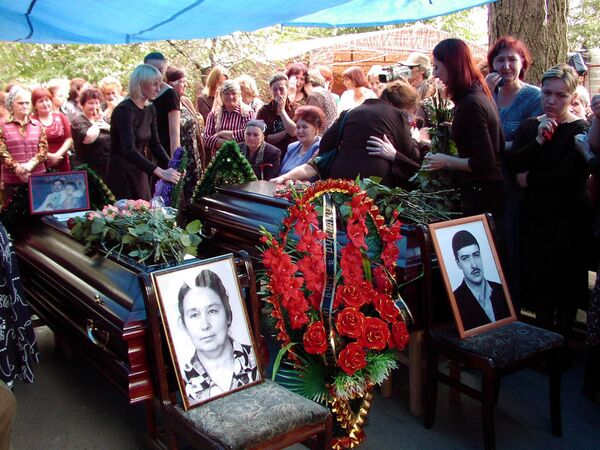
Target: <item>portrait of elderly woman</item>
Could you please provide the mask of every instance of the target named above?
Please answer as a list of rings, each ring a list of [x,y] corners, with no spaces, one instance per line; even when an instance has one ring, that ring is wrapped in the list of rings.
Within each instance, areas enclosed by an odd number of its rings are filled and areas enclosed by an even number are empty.
[[[173,270],[169,270],[153,274],[164,323],[168,331],[171,355],[177,368],[178,381],[186,409],[258,381],[260,376],[250,330],[236,278],[232,258],[226,257]]]

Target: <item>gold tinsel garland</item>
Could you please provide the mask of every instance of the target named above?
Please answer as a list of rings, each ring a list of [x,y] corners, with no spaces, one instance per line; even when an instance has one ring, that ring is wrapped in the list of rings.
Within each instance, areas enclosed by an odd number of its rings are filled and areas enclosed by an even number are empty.
[[[364,440],[364,433],[363,428],[370,408],[373,395],[373,386],[371,385],[364,396],[357,396],[349,400],[334,396],[330,402],[330,408],[334,417],[342,428],[347,432],[347,436],[336,440],[333,445],[333,450],[340,450],[357,447]],[[357,413],[353,412],[350,402],[361,398],[361,404]]]

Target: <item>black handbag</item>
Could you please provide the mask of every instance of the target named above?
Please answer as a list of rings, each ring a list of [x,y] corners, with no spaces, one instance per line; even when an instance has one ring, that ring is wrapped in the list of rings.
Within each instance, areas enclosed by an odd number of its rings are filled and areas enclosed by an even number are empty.
[[[325,179],[329,178],[332,166],[339,153],[340,146],[342,142],[342,135],[345,124],[350,111],[345,111],[340,120],[340,124],[337,137],[336,144],[334,149],[322,155],[317,156],[313,161],[312,164],[321,179]]]

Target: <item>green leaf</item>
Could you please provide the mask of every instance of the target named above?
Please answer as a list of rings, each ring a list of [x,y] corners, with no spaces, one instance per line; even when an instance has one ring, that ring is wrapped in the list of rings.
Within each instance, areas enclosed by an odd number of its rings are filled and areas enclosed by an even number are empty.
[[[200,231],[202,226],[200,220],[199,221],[198,219],[191,222],[186,225],[186,231],[191,234],[195,234],[199,232]]]
[[[295,345],[295,343],[291,342],[287,344],[287,345],[280,349],[273,364],[273,367],[272,380],[275,380],[277,374],[283,357],[288,351],[291,347]]]
[[[106,225],[106,224],[103,220],[99,220],[95,219],[92,222],[91,229],[91,233],[94,234],[100,234],[104,229]]]
[[[283,362],[283,368],[279,369],[276,381],[281,385],[304,397],[319,403],[325,404],[328,394],[326,379],[328,379],[327,367],[323,364],[312,357],[308,355],[303,356],[296,354],[298,361],[294,362],[288,361]]]
[[[131,234],[126,234],[122,239],[122,243],[126,245],[134,242],[137,240],[137,236],[135,236]]]
[[[197,256],[197,247],[195,246],[189,246],[185,248],[185,253],[193,256]]]
[[[189,236],[190,235],[184,234],[182,235],[181,235],[180,239],[179,239],[183,246],[186,247],[191,245],[191,240]]]
[[[140,224],[136,224],[135,229],[139,236],[150,231],[150,229],[148,225],[144,223]]]

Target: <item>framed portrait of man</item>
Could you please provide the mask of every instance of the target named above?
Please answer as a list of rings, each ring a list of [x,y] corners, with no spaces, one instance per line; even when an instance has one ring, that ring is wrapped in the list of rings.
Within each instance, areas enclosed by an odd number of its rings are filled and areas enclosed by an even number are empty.
[[[185,265],[153,272],[151,276],[171,357],[173,362],[184,407],[187,410],[261,381],[259,360],[232,254],[208,259]]]
[[[28,182],[29,188],[30,214],[49,214],[66,213],[80,211],[84,211],[90,209],[89,193],[87,175],[87,171],[72,171],[70,172],[58,172],[38,174],[34,174],[30,176]]]
[[[488,221],[486,215],[479,215],[429,225],[430,230],[459,335],[462,339],[516,320],[516,316],[498,256]]]

